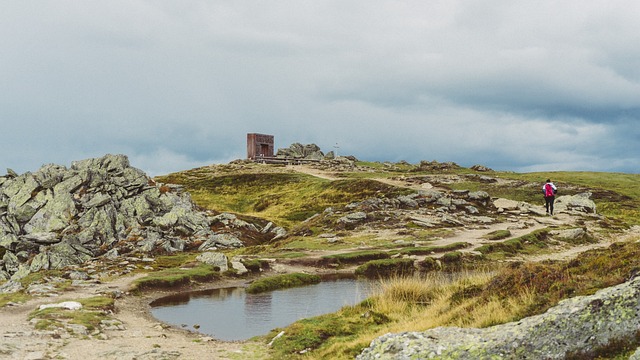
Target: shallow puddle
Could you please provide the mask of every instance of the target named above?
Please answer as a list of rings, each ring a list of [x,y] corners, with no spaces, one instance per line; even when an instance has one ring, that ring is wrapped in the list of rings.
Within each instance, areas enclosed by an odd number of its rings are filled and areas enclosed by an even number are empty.
[[[151,312],[157,319],[177,327],[189,328],[222,340],[245,340],[255,336],[267,334],[272,329],[285,326],[303,318],[334,312],[347,305],[354,305],[367,298],[372,291],[372,282],[349,279],[323,281],[315,285],[279,290],[258,294],[248,294],[240,287],[217,289],[179,294],[161,298],[151,303]]]

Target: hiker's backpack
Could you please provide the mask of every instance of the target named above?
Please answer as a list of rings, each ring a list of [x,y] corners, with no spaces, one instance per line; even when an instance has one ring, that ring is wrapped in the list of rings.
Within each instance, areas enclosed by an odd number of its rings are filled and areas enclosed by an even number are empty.
[[[551,184],[547,183],[545,186],[545,192],[544,196],[546,197],[550,197],[555,195],[555,192]]]

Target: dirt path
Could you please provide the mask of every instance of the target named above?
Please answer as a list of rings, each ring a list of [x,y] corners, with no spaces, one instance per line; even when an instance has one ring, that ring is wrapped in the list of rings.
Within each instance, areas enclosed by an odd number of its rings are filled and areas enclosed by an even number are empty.
[[[150,316],[148,302],[162,293],[149,294],[142,297],[126,294],[131,283],[137,277],[123,277],[113,282],[76,288],[55,297],[36,297],[22,304],[0,308],[0,359],[119,359],[257,359],[266,358],[266,349],[263,344],[250,342],[226,342],[213,339],[207,336],[167,326]],[[87,341],[86,336],[73,336],[63,331],[57,332],[37,331],[28,320],[28,315],[42,304],[56,303],[81,299],[120,290],[126,295],[116,301],[117,312],[112,316],[124,324],[124,330],[103,330],[100,336]],[[232,282],[223,282],[209,287],[233,286]]]
[[[314,168],[310,166],[306,165],[287,165],[286,168],[291,171],[304,173],[310,175],[324,179],[331,180],[335,180],[340,179],[330,172]]]

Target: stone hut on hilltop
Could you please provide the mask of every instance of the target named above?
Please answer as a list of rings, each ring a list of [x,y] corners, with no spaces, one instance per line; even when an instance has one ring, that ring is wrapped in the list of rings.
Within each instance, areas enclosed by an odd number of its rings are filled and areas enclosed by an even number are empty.
[[[247,136],[247,158],[253,160],[258,158],[265,157],[269,158],[274,156],[274,136],[272,135],[253,133],[249,133]]]

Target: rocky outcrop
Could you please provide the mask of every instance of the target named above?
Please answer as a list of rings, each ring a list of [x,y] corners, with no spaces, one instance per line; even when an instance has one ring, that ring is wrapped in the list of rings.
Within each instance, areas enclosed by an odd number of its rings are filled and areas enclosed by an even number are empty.
[[[11,171],[0,179],[0,279],[19,278],[31,272],[43,269],[55,269],[81,264],[91,258],[103,255],[113,257],[119,254],[140,252],[149,253],[183,251],[207,242],[207,250],[219,247],[241,247],[243,242],[236,238],[222,238],[210,229],[212,220],[204,213],[196,209],[188,194],[176,186],[157,184],[142,171],[130,166],[128,158],[123,155],[107,155],[103,157],[73,162],[70,168],[57,165],[45,165],[35,172],[18,175]]]
[[[483,165],[476,164],[476,165],[471,166],[471,169],[475,171],[482,172],[486,172],[493,171],[492,169]]]
[[[331,159],[334,157],[332,152],[326,155],[321,151],[320,147],[315,144],[309,144],[303,145],[299,143],[294,143],[288,148],[279,148],[276,154],[276,157],[288,158],[301,159],[318,160]]]
[[[596,351],[614,343],[635,342],[637,332],[640,326],[640,278],[636,278],[623,284],[601,290],[594,295],[577,297],[565,300],[543,314],[523,319],[519,321],[482,329],[441,327],[423,332],[410,332],[385,335],[376,339],[356,358],[361,360],[378,359],[563,359],[570,355],[576,358],[593,358]]]
[[[593,195],[589,192],[572,195],[558,196],[555,202],[555,211],[561,211],[573,213],[587,213],[596,214],[596,205],[594,201],[589,198]]]
[[[417,172],[427,171],[432,172],[432,171],[445,172],[454,170],[462,168],[454,162],[446,162],[442,163],[434,160],[430,161],[422,160],[415,168],[411,170]]]

